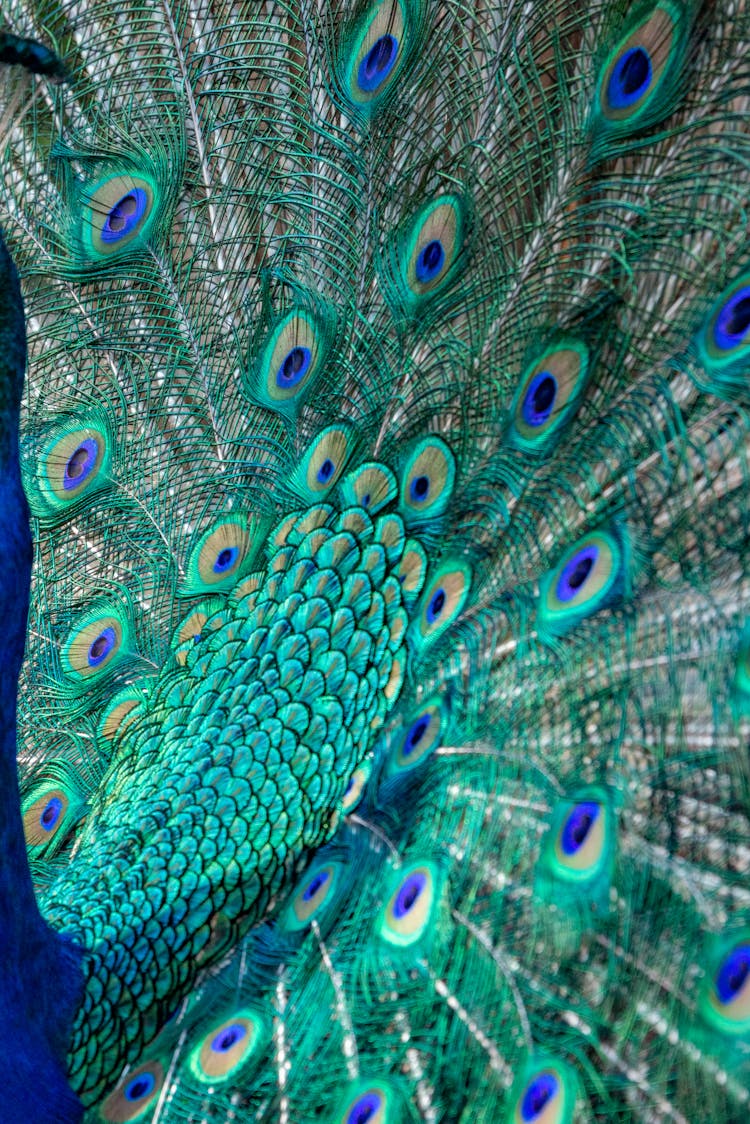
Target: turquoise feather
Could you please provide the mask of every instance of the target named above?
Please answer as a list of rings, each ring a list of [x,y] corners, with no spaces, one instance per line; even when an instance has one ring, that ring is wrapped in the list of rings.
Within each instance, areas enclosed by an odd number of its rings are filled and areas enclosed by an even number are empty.
[[[0,533],[0,588],[13,655],[0,678],[4,714],[12,716],[18,679],[18,789],[12,769],[13,721],[5,729],[4,847],[16,864],[0,878],[0,941],[11,969],[0,984],[0,1046],[12,1119],[170,1124],[204,1121],[480,1122],[743,1121],[750,1110],[750,809],[746,747],[750,736],[749,287],[746,242],[750,23],[740,4],[667,0],[473,4],[402,0],[269,3],[9,0],[0,33],[0,222],[23,283],[28,363],[17,450],[17,405],[25,345],[20,296],[2,256],[0,422],[8,515]],[[19,470],[30,506],[34,561],[24,665],[18,670],[29,559],[12,545],[26,525]]]

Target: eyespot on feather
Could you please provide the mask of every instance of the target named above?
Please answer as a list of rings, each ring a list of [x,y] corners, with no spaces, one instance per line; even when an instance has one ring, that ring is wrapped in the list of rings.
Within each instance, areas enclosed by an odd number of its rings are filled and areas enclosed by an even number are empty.
[[[256,555],[261,544],[258,532],[258,521],[244,514],[226,516],[204,532],[188,556],[185,579],[179,590],[179,596],[192,596],[209,593],[227,592],[234,587]]]
[[[332,1118],[335,1124],[401,1124],[404,1118],[400,1100],[392,1086],[382,1081],[365,1079],[358,1082],[347,1090]]]
[[[386,943],[402,948],[409,947],[421,939],[432,925],[438,902],[439,879],[434,864],[427,862],[413,862],[399,871],[393,881],[390,897],[381,913],[378,924],[378,934]]]
[[[424,585],[428,567],[427,554],[419,541],[408,539],[405,544],[405,548],[397,569],[396,574],[401,586],[405,607],[410,610],[415,602]]]
[[[750,1032],[750,929],[746,928],[708,938],[704,955],[706,968],[699,999],[699,1010],[706,1022],[715,1030],[730,1038],[745,1038]]]
[[[615,826],[614,815],[605,792],[596,788],[579,791],[573,798],[559,801],[553,812],[552,822],[544,843],[541,861],[550,877],[572,883],[584,883],[594,879],[604,872],[608,875],[611,869],[615,839]]]
[[[128,686],[120,691],[107,703],[102,712],[97,727],[97,737],[111,745],[121,736],[130,724],[144,709],[145,693],[143,689],[133,686]]]
[[[330,491],[339,480],[354,446],[353,434],[347,426],[335,425],[325,428],[313,439],[290,480],[289,488],[307,504],[317,502]]]
[[[266,408],[294,417],[321,373],[330,347],[330,331],[307,310],[295,309],[286,314],[271,331],[246,385],[251,397]]]
[[[80,682],[97,679],[110,673],[130,650],[132,635],[130,622],[125,612],[112,606],[103,606],[86,613],[71,630],[61,649],[62,671],[68,679]]]
[[[597,153],[601,145],[629,137],[663,120],[674,108],[681,93],[680,84],[690,31],[690,18],[686,5],[670,0],[661,0],[646,13],[638,15],[606,59],[598,81],[593,119]]]
[[[378,513],[394,499],[397,493],[396,478],[387,466],[374,462],[368,462],[348,474],[341,483],[340,489],[344,506],[360,505],[371,515]]]
[[[444,562],[427,583],[422,594],[416,616],[410,629],[412,639],[418,647],[434,640],[458,618],[466,602],[471,586],[471,572],[467,564],[460,561]]]
[[[343,813],[347,814],[355,809],[361,801],[372,771],[371,761],[366,761],[353,772],[343,798],[342,807]]]
[[[374,113],[393,90],[409,53],[408,30],[404,5],[400,0],[382,0],[367,11],[352,35],[352,44],[343,67],[343,87],[347,97],[361,112]]]
[[[451,451],[443,441],[435,437],[428,437],[418,443],[404,466],[400,490],[400,510],[406,521],[410,523],[437,517],[443,513],[451,497],[455,481],[455,459]]]
[[[222,596],[212,596],[205,599],[193,607],[187,615],[179,622],[172,635],[171,646],[179,663],[184,664],[188,652],[194,644],[198,643],[203,635],[207,621],[227,603]]]
[[[133,173],[106,176],[91,186],[87,185],[81,192],[81,226],[84,251],[94,260],[105,260],[127,249],[132,249],[145,242],[152,227],[157,207],[158,185],[150,175]]]
[[[589,366],[589,352],[586,343],[572,338],[566,338],[545,349],[541,355],[526,367],[511,407],[511,423],[507,432],[507,441],[514,447],[530,452],[541,452],[546,450],[571,418],[577,407],[588,376]]]
[[[93,418],[85,425],[71,418],[62,418],[50,426],[39,453],[35,456],[27,441],[24,458],[24,484],[32,513],[41,518],[63,515],[110,483],[112,439],[103,419]]]
[[[703,381],[698,374],[697,382],[721,397],[729,397],[744,390],[747,386],[747,368],[750,357],[750,273],[745,273],[728,285],[714,303],[695,339],[695,346],[700,363],[705,371],[707,378]]]
[[[456,195],[443,195],[426,205],[413,220],[404,248],[401,266],[405,297],[414,310],[420,304],[435,295],[452,281],[457,274],[466,233],[466,214],[464,202]]]
[[[573,1124],[577,1084],[571,1068],[550,1057],[542,1055],[529,1059],[512,1091],[509,1111],[506,1118],[508,1124]]]
[[[105,1100],[99,1110],[100,1118],[108,1124],[124,1124],[141,1119],[152,1110],[164,1081],[164,1069],[160,1061],[147,1061],[129,1072],[118,1084],[115,1089]]]
[[[388,709],[392,708],[395,704],[399,696],[399,693],[404,683],[406,675],[406,661],[404,653],[397,653],[394,655],[392,665],[387,680],[383,686],[383,693],[387,701]]]
[[[4,31],[0,37],[0,64],[21,66],[30,73],[44,76],[56,82],[63,82],[67,80],[67,73],[62,62],[47,46],[35,40],[18,36]]]
[[[315,918],[319,918],[336,901],[338,883],[344,871],[340,863],[332,861],[326,862],[314,862],[300,881],[280,920],[282,927],[291,932],[297,932],[307,928]]]
[[[85,807],[85,797],[79,786],[78,778],[67,765],[52,762],[44,767],[49,776],[33,785],[23,797],[21,807],[24,834],[27,848],[30,858],[50,857],[57,852],[76,823],[80,821]]]
[[[443,732],[443,710],[439,699],[431,699],[413,712],[393,741],[389,763],[389,774],[394,775],[408,772],[422,764],[440,744]]]
[[[242,1008],[223,1019],[204,1034],[189,1054],[188,1063],[191,1073],[202,1084],[217,1084],[234,1078],[252,1062],[258,1060],[268,1036],[266,1022],[259,1013],[249,1008]]]
[[[630,581],[628,571],[628,545],[624,531],[614,528],[591,532],[569,548],[563,555],[558,565],[540,580],[538,623],[540,635],[544,638],[550,636],[561,636],[590,615],[618,603],[630,590]]]

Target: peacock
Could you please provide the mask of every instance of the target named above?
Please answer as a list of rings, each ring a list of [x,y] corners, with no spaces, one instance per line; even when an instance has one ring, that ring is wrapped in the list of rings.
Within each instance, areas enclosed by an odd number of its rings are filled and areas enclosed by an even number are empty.
[[[3,0],[0,28],[0,540],[2,801],[0,883],[0,1118],[8,1124],[251,1124],[593,1124],[740,1124],[750,1118],[750,122],[750,8],[741,0]]]

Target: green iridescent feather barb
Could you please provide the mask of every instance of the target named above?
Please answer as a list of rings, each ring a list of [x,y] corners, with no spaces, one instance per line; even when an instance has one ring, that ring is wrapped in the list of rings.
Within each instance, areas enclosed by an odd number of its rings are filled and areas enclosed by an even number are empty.
[[[11,258],[0,258],[0,592],[8,657],[0,667],[3,791],[0,878],[0,1051],[4,1118],[20,1124],[340,1121],[346,1123],[744,1122],[750,1113],[750,266],[746,236],[750,178],[750,15],[743,1],[381,0],[6,0],[0,22],[0,223]],[[34,548],[25,660],[19,670],[29,573],[27,521]]]

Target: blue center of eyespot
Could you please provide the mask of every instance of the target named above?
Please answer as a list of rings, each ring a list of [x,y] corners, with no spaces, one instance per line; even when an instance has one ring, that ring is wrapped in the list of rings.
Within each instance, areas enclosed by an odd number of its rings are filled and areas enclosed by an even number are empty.
[[[652,79],[652,63],[648,51],[641,45],[629,49],[620,56],[614,66],[607,86],[607,99],[611,108],[616,110],[628,108],[640,99],[647,91]]]
[[[63,804],[59,797],[51,797],[45,806],[40,817],[40,825],[44,831],[51,831],[56,825],[59,820],[62,810]]]
[[[66,463],[63,481],[63,490],[70,490],[79,486],[90,473],[96,464],[99,450],[96,440],[92,438],[85,438],[71,455]]]
[[[429,715],[422,715],[413,723],[406,736],[403,747],[402,753],[403,757],[408,757],[414,750],[422,739],[430,723]]]
[[[750,325],[750,286],[744,286],[732,295],[721,308],[716,318],[713,332],[716,345],[722,350],[730,350],[745,341]]]
[[[131,1102],[140,1100],[152,1093],[155,1087],[155,1078],[150,1072],[143,1072],[135,1076],[126,1086],[124,1092],[125,1098]]]
[[[534,427],[541,425],[547,421],[552,412],[557,394],[557,381],[549,371],[540,371],[535,376],[526,391],[522,405],[522,413],[523,419],[527,425]]]
[[[321,870],[315,874],[307,886],[303,893],[303,900],[310,901],[318,892],[321,888],[329,880],[330,874],[327,870]]]
[[[419,475],[411,481],[409,492],[411,500],[417,503],[421,503],[425,502],[429,495],[430,489],[430,478],[426,475]]]
[[[225,547],[219,553],[214,563],[213,568],[214,572],[218,574],[223,574],[230,570],[235,564],[239,555],[239,548],[235,547]]]
[[[426,613],[428,623],[432,625],[441,615],[445,606],[446,599],[445,590],[441,587],[434,592],[428,604]]]
[[[107,627],[99,634],[89,647],[88,656],[88,662],[90,667],[97,667],[104,661],[114,648],[116,641],[116,636],[113,628]]]
[[[417,280],[422,283],[428,283],[437,277],[443,268],[445,261],[445,253],[440,240],[432,240],[423,247],[417,258],[415,271]]]
[[[426,874],[416,871],[408,876],[400,888],[395,901],[393,909],[394,916],[399,920],[410,912],[423,891],[427,881]]]
[[[335,464],[331,458],[326,458],[321,465],[317,473],[317,479],[320,484],[325,484],[329,482],[335,471]]]
[[[750,975],[750,944],[744,944],[736,948],[725,957],[719,969],[716,979],[716,992],[720,1002],[726,1004],[732,1002],[742,990]]]
[[[360,63],[357,74],[357,82],[360,89],[364,92],[370,93],[376,90],[382,84],[392,71],[398,56],[399,46],[398,40],[392,35],[386,34],[378,38]]]
[[[347,1124],[365,1124],[373,1118],[380,1109],[382,1105],[382,1096],[375,1092],[368,1092],[357,1099],[347,1115]]]
[[[521,1104],[521,1113],[523,1120],[530,1124],[537,1119],[552,1098],[558,1093],[559,1083],[556,1077],[551,1073],[542,1073],[531,1081],[525,1091]]]
[[[594,802],[582,802],[574,807],[566,819],[561,835],[561,846],[565,854],[574,855],[584,844],[592,826],[600,813],[600,805]]]
[[[148,196],[142,188],[134,187],[116,203],[107,216],[101,232],[101,240],[106,243],[115,243],[129,235],[137,226],[144,214],[148,205]]]
[[[283,389],[290,389],[297,385],[307,373],[312,363],[312,351],[306,347],[296,346],[289,351],[280,364],[276,377],[276,384]]]
[[[211,1043],[211,1050],[217,1053],[225,1053],[234,1047],[240,1040],[246,1036],[247,1032],[246,1028],[240,1024],[233,1024],[229,1026],[221,1029],[213,1039]]]
[[[580,591],[595,564],[599,554],[599,548],[594,544],[590,544],[577,551],[564,567],[557,584],[556,593],[558,601],[567,602],[573,599]]]

